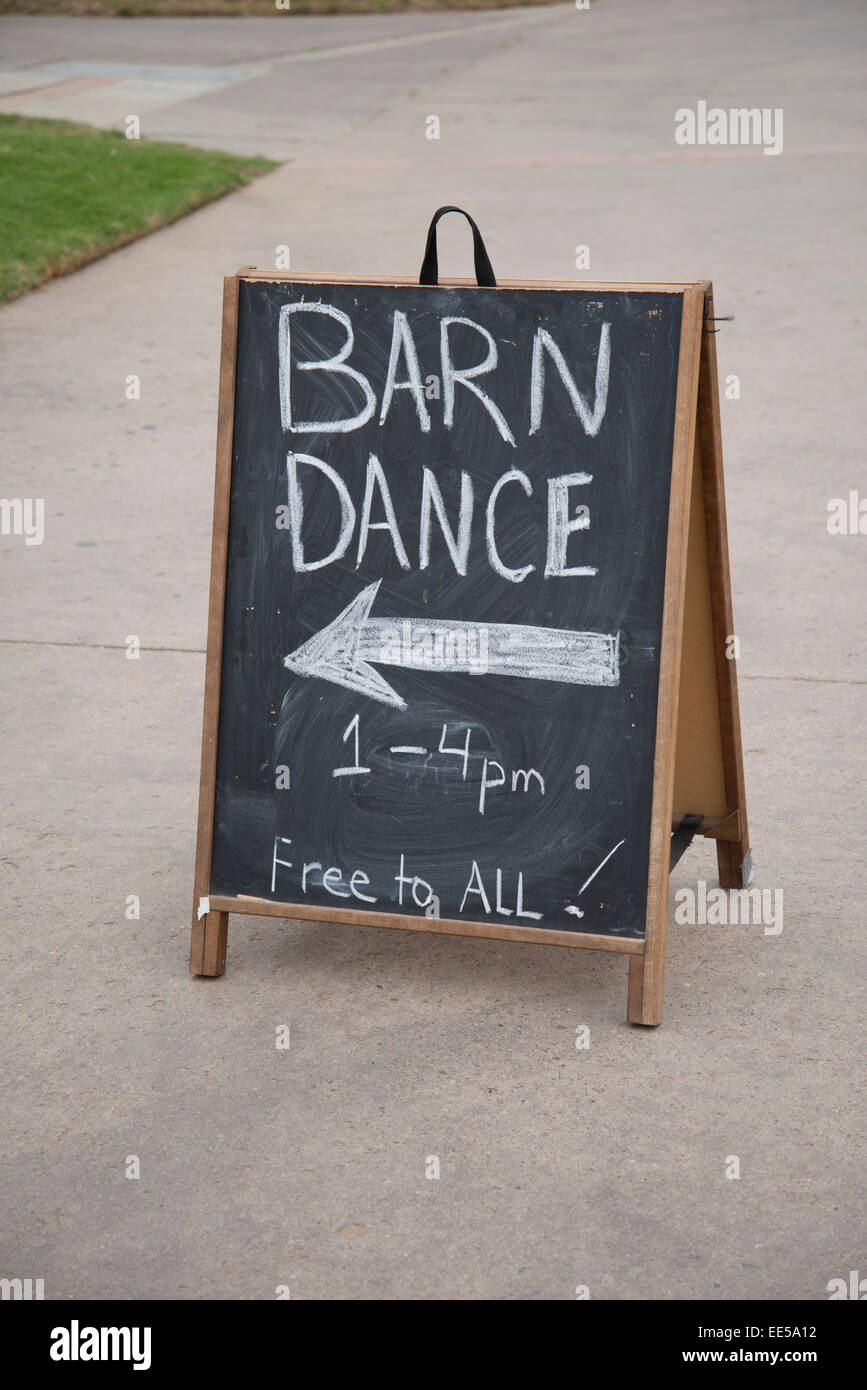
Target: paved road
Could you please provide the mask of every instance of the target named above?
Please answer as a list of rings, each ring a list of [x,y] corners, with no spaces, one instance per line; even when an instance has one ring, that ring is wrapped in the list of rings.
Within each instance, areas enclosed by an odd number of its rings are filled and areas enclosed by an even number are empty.
[[[192,22],[8,19],[0,22],[0,108],[113,123],[135,112],[146,133],[292,158],[255,186],[0,312],[5,494],[46,498],[44,545],[2,537],[4,979],[14,1024],[7,1043],[4,1274],[45,1278],[48,1297],[270,1298],[286,1282],[296,1298],[570,1298],[581,1283],[597,1298],[825,1298],[827,1280],[864,1267],[859,1059],[864,945],[864,537],[827,534],[827,500],[866,486],[863,444],[865,137],[860,88],[867,24],[860,4],[605,0],[588,14],[570,6],[520,13]],[[748,790],[759,885],[785,890],[785,928],[671,928],[665,1025],[650,1033],[624,1025],[625,966],[618,958],[352,928],[232,919],[229,974],[219,983],[186,977],[207,586],[220,276],[289,244],[296,269],[414,273],[431,209],[446,201],[472,209],[501,276],[570,277],[576,243],[589,243],[593,278],[715,278],[722,374],[740,378],[740,398],[723,404]],[[698,103],[784,108],[784,152],[675,145],[673,112]],[[713,878],[714,853],[702,843],[679,864],[673,887]],[[441,263],[463,269],[469,250],[458,226],[443,235]],[[591,1025],[591,1052],[575,1052],[575,1027]],[[142,378],[141,401],[123,398],[129,373]],[[280,1023],[293,1029],[289,1053],[273,1046]],[[123,657],[129,634],[146,648],[138,663]],[[424,139],[428,115],[440,116],[441,140]],[[727,1155],[740,1156],[741,1180],[725,1179]],[[423,1176],[429,1154],[441,1157],[440,1181]],[[130,1154],[141,1159],[140,1181],[123,1176]],[[125,919],[130,894],[141,897],[141,919]]]

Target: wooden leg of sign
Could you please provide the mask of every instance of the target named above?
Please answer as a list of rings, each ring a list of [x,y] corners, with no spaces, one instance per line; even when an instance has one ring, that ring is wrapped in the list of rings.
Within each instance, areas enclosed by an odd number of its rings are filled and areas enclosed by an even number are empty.
[[[646,953],[629,955],[629,966],[627,1008],[627,1023],[648,1027],[656,1027],[662,1022],[663,1008],[663,963],[655,960]]]
[[[745,834],[739,841],[717,841],[718,872],[720,886],[725,889],[739,889],[745,885],[745,878],[749,878],[749,870],[745,876],[744,867],[749,851]]]
[[[226,965],[228,920],[228,913],[219,911],[210,911],[201,918],[194,921],[191,938],[190,974],[214,977],[224,974]]]
[[[642,1024],[642,1004],[645,962],[643,954],[630,954],[629,959],[627,1022],[634,1024]]]
[[[630,1023],[656,1027],[662,1020],[672,816],[674,788],[688,546],[692,485],[697,455],[696,430],[702,330],[703,293],[699,288],[684,293],[678,371],[661,639],[644,951],[630,958],[627,1018]]]
[[[719,882],[723,889],[742,888],[749,845],[736,669],[736,663],[729,648],[735,636],[732,604],[723,473],[716,339],[712,328],[714,309],[712,287],[708,283],[705,296],[705,331],[702,342],[698,407],[698,425],[701,451],[717,679],[724,774],[728,806],[738,810],[738,840],[717,840]]]
[[[223,323],[221,355],[218,433],[214,498],[213,535],[208,626],[198,825],[189,973],[214,977],[224,974],[227,949],[228,916],[226,912],[210,911],[199,916],[199,906],[206,906],[209,892],[215,794],[222,630],[224,608],[229,496],[232,463],[235,365],[239,279],[235,276],[224,279]]]

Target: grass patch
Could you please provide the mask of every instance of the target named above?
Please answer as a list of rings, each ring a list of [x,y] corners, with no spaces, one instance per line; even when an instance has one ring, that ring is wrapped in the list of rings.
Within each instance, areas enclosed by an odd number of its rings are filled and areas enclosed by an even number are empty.
[[[286,15],[287,11],[278,9],[275,0],[0,0],[0,14],[69,14],[126,17],[150,15],[173,16],[243,16]],[[485,10],[556,3],[556,0],[291,0],[290,14],[297,15],[472,10]]]
[[[172,221],[276,167],[275,161],[199,149],[179,144],[127,139],[122,133],[102,131],[73,122],[35,119],[0,114],[0,300],[7,300],[59,274],[63,274]]]

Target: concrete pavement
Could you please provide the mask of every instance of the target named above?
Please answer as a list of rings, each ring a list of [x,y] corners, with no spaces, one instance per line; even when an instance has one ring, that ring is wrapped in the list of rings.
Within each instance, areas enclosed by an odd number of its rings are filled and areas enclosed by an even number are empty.
[[[113,123],[136,111],[147,134],[293,159],[246,190],[0,311],[4,496],[45,497],[45,544],[2,536],[2,878],[7,1010],[2,1275],[44,1278],[48,1298],[271,1298],[282,1283],[298,1298],[570,1298],[585,1283],[595,1298],[825,1299],[827,1280],[864,1268],[860,1056],[864,943],[864,537],[827,534],[827,501],[866,487],[863,452],[864,126],[859,93],[867,22],[855,1],[705,5],[606,0],[587,13],[569,7],[489,14],[229,21],[0,20],[0,108]],[[785,929],[669,926],[666,1023],[650,1033],[624,1024],[626,965],[614,957],[365,929],[232,918],[226,977],[194,982],[185,974],[198,770],[222,273],[273,261],[284,242],[297,270],[415,274],[431,210],[448,201],[467,207],[480,223],[499,276],[575,278],[575,245],[590,244],[592,279],[715,279],[721,376],[738,376],[741,397],[722,402],[749,811],[759,887],[784,889]],[[673,112],[698,103],[784,108],[785,150],[676,146]],[[714,881],[715,855],[702,841],[678,865],[671,887]],[[466,236],[444,223],[440,265],[459,273],[471,262]],[[591,1026],[590,1053],[574,1050],[577,1025]],[[275,1049],[275,1026],[291,1025],[291,1051]],[[141,377],[141,400],[125,401],[125,378]],[[424,1179],[430,1154],[441,1158],[441,1180]],[[440,117],[441,139],[424,138],[428,115]],[[140,661],[124,659],[131,634],[144,646]],[[140,920],[125,918],[128,895],[141,898]],[[139,1156],[141,1179],[124,1177],[127,1156]],[[741,1179],[725,1179],[728,1156],[740,1157]]]

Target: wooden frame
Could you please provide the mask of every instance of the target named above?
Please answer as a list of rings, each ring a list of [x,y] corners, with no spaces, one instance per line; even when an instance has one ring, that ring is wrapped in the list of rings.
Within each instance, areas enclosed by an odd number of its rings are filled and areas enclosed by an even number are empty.
[[[741,886],[748,847],[735,666],[726,656],[725,643],[732,630],[715,341],[710,324],[713,314],[712,288],[707,281],[667,284],[500,280],[501,288],[657,292],[683,296],[663,604],[646,920],[644,939],[296,904],[244,896],[210,896],[210,884],[233,437],[237,316],[240,280],[320,284],[417,285],[416,279],[266,272],[247,267],[224,281],[220,386],[202,748],[190,970],[195,975],[220,976],[225,970],[229,912],[335,922],[617,952],[629,956],[627,1019],[634,1024],[655,1025],[661,1021],[668,900],[669,842],[672,827],[685,813],[701,816],[700,833],[717,839],[720,881],[724,887]],[[686,677],[688,728],[698,728],[702,758],[693,757],[679,736],[678,709]],[[472,279],[443,279],[443,286],[476,286]],[[684,614],[688,608],[690,620],[684,642]]]

